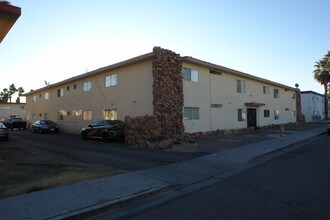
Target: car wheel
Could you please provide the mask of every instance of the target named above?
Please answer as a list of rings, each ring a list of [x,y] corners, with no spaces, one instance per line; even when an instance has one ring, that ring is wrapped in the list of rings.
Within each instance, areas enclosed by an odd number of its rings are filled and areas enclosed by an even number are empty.
[[[109,135],[107,133],[103,133],[102,139],[104,142],[108,142],[109,140]]]
[[[82,138],[86,140],[88,140],[87,133],[82,133]]]

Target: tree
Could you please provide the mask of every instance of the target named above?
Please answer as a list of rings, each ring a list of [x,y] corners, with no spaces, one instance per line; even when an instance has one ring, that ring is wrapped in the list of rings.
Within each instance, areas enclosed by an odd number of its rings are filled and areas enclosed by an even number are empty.
[[[9,99],[9,103],[13,102],[12,101],[12,95],[17,92],[17,89],[15,85],[13,84],[12,83],[9,87],[9,93],[8,91]]]
[[[23,94],[25,92],[23,88],[21,87],[18,88],[18,90],[14,84],[12,84],[8,86],[10,87],[8,88],[4,88],[0,94],[0,103],[12,103],[12,98],[13,94],[18,93],[18,98],[16,99],[16,103],[20,103],[20,98]]]
[[[25,92],[23,88],[21,87],[20,86],[17,90],[18,94],[18,96],[16,100],[16,103],[20,103],[20,98],[23,94]]]
[[[314,65],[315,69],[313,72],[314,74],[314,79],[322,85],[324,86],[324,98],[325,116],[325,120],[328,120],[328,88],[330,80],[330,51],[328,51],[328,53],[319,61]]]

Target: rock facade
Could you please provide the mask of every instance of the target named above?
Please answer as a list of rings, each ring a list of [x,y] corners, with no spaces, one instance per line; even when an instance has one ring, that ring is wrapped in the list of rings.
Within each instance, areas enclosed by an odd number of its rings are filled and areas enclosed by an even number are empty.
[[[296,117],[297,118],[296,121],[299,122],[305,122],[305,117],[302,113],[301,102],[301,94],[299,89],[297,89],[296,92],[296,114],[297,112]]]
[[[182,135],[184,133],[183,114],[184,97],[183,92],[182,59],[180,55],[168,50],[163,49],[155,46],[153,50],[154,56],[152,63],[153,79],[153,116],[147,116],[149,115],[134,118],[126,117],[125,122],[126,123],[125,140],[126,144],[133,145],[137,145],[141,147],[160,148],[168,148],[172,146],[173,142],[173,137]]]

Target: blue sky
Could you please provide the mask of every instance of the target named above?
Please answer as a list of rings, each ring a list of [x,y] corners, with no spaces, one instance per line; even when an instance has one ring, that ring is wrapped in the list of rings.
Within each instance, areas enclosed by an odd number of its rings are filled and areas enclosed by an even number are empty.
[[[43,87],[45,80],[52,83],[140,55],[151,52],[154,46],[160,46],[185,56],[189,56],[261,77],[293,87],[297,82],[302,90],[312,90],[323,94],[323,87],[314,80],[312,72],[316,61],[322,58],[330,48],[330,0],[185,0],[96,0],[92,1],[70,0],[64,1],[46,0],[11,0],[12,4],[22,8],[22,15],[0,45],[0,90],[12,83],[22,87],[27,91]]]

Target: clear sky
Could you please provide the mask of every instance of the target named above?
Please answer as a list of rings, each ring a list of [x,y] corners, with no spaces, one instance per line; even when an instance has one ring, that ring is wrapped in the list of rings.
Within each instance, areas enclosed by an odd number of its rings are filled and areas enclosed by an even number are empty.
[[[261,77],[293,87],[297,82],[302,90],[312,90],[323,94],[323,87],[313,79],[313,71],[315,62],[322,58],[330,48],[330,0],[161,0],[68,0],[64,1],[52,0],[9,0],[12,4],[21,8],[22,14],[0,45],[0,90],[12,83],[27,90],[42,88],[45,80],[52,84],[71,77],[150,52],[154,46],[160,46],[185,56],[189,56]]]

